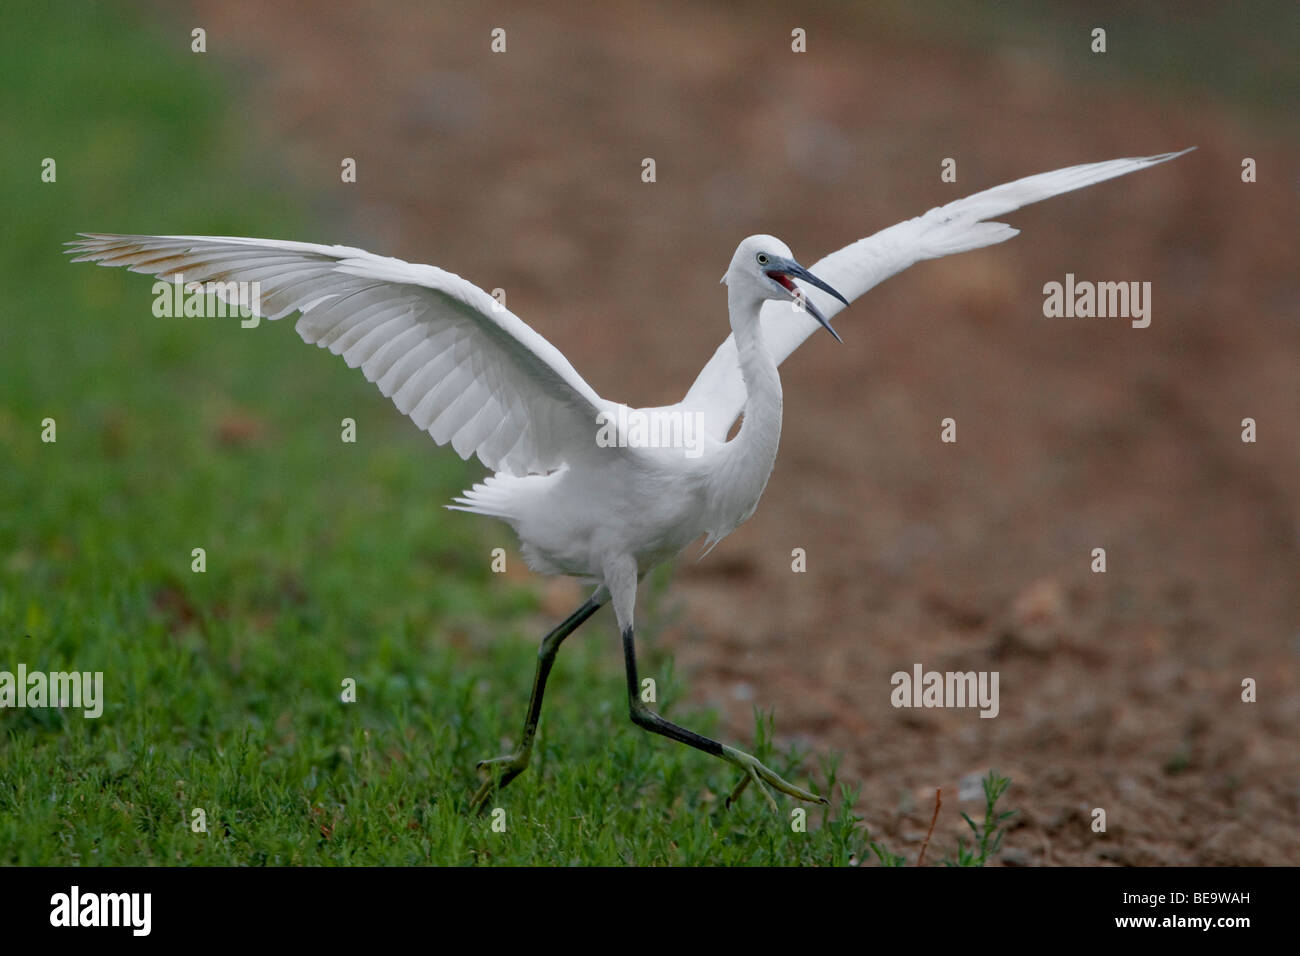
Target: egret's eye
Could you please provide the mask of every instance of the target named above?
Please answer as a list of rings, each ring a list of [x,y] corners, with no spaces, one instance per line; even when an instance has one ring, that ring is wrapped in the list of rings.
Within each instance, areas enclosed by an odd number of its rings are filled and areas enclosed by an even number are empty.
[[[769,256],[764,253],[759,253],[756,258],[759,265],[764,266],[768,264],[769,260]]]

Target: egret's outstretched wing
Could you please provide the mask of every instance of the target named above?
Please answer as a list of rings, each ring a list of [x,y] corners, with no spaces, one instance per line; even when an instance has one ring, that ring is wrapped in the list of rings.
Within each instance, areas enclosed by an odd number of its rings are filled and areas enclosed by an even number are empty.
[[[489,468],[518,475],[551,470],[595,449],[598,413],[616,407],[600,398],[553,345],[471,282],[438,268],[375,255],[356,248],[251,238],[82,234],[86,237],[70,244],[77,260],[118,266],[170,280],[180,273],[186,283],[260,282],[260,314],[273,320],[300,310],[296,329],[304,340],[342,355],[350,367],[357,367],[439,444],[450,443],[464,459],[475,453]]]
[[[1079,165],[1023,178],[955,201],[888,228],[834,252],[810,266],[810,271],[853,301],[880,282],[919,261],[967,251],[1005,241],[1019,233],[1017,229],[988,219],[1042,200],[1161,163],[1190,151],[1186,150],[1147,157],[1122,159]],[[697,378],[679,406],[704,413],[707,433],[722,440],[742,411],[746,397],[733,336],[727,337]],[[792,313],[791,304],[771,300],[762,307],[761,319],[765,343],[779,364],[820,327],[808,314]],[[829,319],[844,308],[843,304],[819,289],[800,283],[804,292]]]

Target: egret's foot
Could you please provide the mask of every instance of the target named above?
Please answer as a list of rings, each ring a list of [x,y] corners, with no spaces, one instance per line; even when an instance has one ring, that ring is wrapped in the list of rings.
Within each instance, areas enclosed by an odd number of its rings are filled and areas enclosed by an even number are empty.
[[[477,770],[486,772],[486,778],[471,800],[470,808],[472,812],[481,811],[494,791],[504,788],[528,766],[530,755],[527,751],[482,760],[476,766]]]
[[[775,801],[767,787],[768,785],[795,798],[828,806],[830,802],[826,797],[816,795],[785,780],[750,754],[724,744],[722,757],[745,770],[745,775],[725,803],[728,808],[740,795],[752,779],[774,812],[778,809]]]

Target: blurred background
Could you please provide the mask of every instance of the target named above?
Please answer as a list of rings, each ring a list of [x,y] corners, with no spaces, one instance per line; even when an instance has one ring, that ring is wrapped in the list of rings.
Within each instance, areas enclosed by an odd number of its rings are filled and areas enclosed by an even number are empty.
[[[784,238],[802,263],[949,200],[1022,176],[1076,163],[1199,147],[1179,160],[1006,216],[1023,234],[1005,245],[916,266],[872,291],[836,322],[845,344],[815,336],[782,367],[786,418],[776,470],[757,515],[700,564],[687,556],[651,598],[655,646],[673,655],[689,704],[718,712],[718,733],[748,741],[755,707],[775,710],[778,741],[842,755],[839,775],[863,787],[856,810],[901,853],[916,851],[940,786],[955,809],[990,766],[1012,777],[1019,815],[1006,862],[1029,864],[1299,863],[1300,423],[1300,152],[1296,4],[906,3],[315,4],[201,0],[192,3],[6,11],[1,122],[9,235],[0,256],[7,296],[0,331],[0,652],[38,632],[79,647],[88,618],[112,631],[104,595],[118,597],[194,653],[213,639],[200,623],[223,600],[266,618],[354,595],[357,632],[401,621],[416,649],[449,644],[471,662],[501,625],[515,631],[502,728],[517,724],[532,641],[582,599],[575,585],[486,573],[487,548],[515,546],[507,529],[435,508],[482,471],[434,448],[354,372],[297,342],[291,331],[163,324],[149,316],[148,279],[62,262],[59,245],[77,231],[263,235],[352,245],[446,268],[507,295],[510,308],[554,343],[602,395],[637,406],[676,402],[728,330],[721,276],[739,239],[761,230]],[[927,669],[1000,671],[1001,715],[892,709],[889,676],[919,661]],[[1152,283],[1152,324],[1043,318],[1043,284],[1077,278]],[[200,584],[167,568],[200,529],[248,562]],[[579,637],[595,674],[618,671],[612,624],[603,615]],[[369,436],[363,462],[337,466],[336,421],[351,414]],[[49,414],[78,457],[53,465],[35,424]],[[39,182],[44,156],[58,157],[58,186]],[[340,183],[341,158],[357,159],[357,183]],[[207,54],[188,51],[193,27],[207,30]],[[958,421],[956,445],[938,441],[943,418]],[[622,718],[617,679],[607,682],[613,722]],[[1259,681],[1258,704],[1240,702],[1245,677]],[[1092,548],[1107,549],[1107,573],[1090,573]],[[791,549],[806,549],[807,573],[791,573]],[[1107,809],[1107,833],[1089,830],[1094,807]],[[1244,417],[1258,422],[1258,442],[1240,441]],[[807,53],[791,52],[791,29],[806,30]],[[1257,161],[1258,182],[1242,183],[1242,158]],[[506,53],[488,51],[495,27],[506,29]],[[1107,30],[1107,53],[1091,52],[1093,28]],[[944,158],[956,159],[956,183],[939,181]],[[339,653],[367,654],[359,633]],[[939,831],[964,827],[946,810]]]

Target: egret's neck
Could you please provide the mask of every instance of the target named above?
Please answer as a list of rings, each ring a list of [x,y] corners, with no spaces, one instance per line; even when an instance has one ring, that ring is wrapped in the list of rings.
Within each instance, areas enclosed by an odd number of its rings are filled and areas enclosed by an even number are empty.
[[[718,492],[724,503],[723,508],[737,525],[749,517],[761,496],[773,468],[779,443],[782,419],[782,391],[776,362],[764,343],[759,315],[763,300],[729,291],[729,308],[742,376],[747,392],[742,425],[737,435],[725,448],[725,460],[720,470]]]

